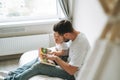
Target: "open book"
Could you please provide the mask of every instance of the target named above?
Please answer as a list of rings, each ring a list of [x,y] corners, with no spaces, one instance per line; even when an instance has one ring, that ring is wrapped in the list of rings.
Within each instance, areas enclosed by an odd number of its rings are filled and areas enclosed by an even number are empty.
[[[46,48],[40,48],[39,51],[39,58],[41,63],[49,65],[55,66],[55,63],[52,61],[45,58],[43,58],[42,54],[46,54],[50,52],[50,50]]]

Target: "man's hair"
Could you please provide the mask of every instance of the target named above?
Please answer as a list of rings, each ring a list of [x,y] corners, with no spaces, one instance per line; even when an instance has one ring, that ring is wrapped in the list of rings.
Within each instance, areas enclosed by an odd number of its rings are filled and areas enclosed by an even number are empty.
[[[72,28],[72,23],[70,21],[66,20],[61,20],[61,21],[54,25],[53,30],[53,31],[57,32],[61,35],[62,35],[69,32],[70,33],[74,31],[73,26]]]

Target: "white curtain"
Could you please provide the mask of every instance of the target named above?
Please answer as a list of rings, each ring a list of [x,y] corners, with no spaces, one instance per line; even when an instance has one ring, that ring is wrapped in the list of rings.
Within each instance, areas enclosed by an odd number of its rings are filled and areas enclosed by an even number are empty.
[[[71,20],[70,16],[69,5],[69,0],[58,0],[61,8],[64,14],[66,19]]]

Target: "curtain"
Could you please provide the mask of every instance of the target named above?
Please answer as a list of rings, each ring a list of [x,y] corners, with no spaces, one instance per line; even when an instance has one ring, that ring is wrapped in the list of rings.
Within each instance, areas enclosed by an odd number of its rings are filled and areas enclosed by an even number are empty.
[[[66,19],[71,20],[70,15],[69,6],[69,2],[68,4],[69,0],[58,0],[59,3],[62,10],[64,14]]]

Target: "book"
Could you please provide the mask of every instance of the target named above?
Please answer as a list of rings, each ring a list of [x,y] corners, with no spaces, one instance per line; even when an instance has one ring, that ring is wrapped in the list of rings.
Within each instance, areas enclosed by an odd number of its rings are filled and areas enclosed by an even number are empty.
[[[43,57],[43,54],[47,54],[52,50],[50,50],[46,48],[40,48],[39,51],[39,58],[41,63],[49,65],[55,66],[55,63],[54,62]]]

